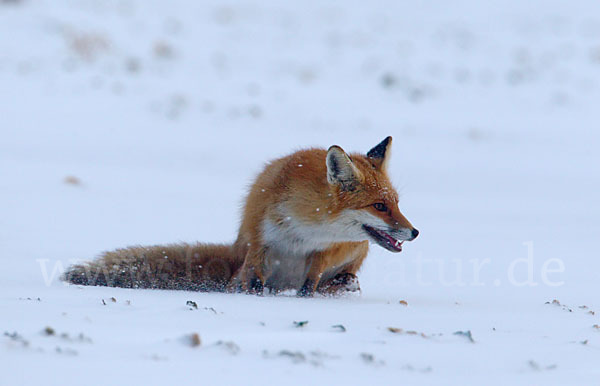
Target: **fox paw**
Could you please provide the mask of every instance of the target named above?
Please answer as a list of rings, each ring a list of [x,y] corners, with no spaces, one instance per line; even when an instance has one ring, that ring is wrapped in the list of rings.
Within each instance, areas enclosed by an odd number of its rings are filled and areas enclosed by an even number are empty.
[[[360,287],[359,282],[357,276],[351,273],[340,273],[331,279],[320,288],[319,292],[330,295],[341,295],[345,293],[352,292],[360,292]]]
[[[263,295],[264,290],[264,286],[262,281],[257,277],[255,277],[250,280],[249,281],[247,291],[249,294]]]

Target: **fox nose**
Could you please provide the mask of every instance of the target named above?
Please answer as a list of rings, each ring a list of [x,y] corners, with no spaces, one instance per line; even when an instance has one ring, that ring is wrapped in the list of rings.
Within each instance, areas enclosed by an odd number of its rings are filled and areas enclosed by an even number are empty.
[[[419,235],[419,231],[415,228],[414,227],[411,233],[412,233],[412,239],[410,240],[414,240]]]

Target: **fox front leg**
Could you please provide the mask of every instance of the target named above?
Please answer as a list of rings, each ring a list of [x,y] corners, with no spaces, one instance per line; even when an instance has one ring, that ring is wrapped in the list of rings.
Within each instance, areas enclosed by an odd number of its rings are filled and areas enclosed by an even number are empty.
[[[301,297],[309,297],[313,295],[317,288],[319,284],[322,275],[326,266],[324,257],[322,253],[313,253],[308,259],[310,266],[307,276],[306,280],[301,288],[298,292],[297,295]]]
[[[264,248],[257,249],[251,249],[247,252],[244,263],[241,269],[241,286],[243,291],[253,294],[262,294],[264,290],[265,276],[265,258],[266,252]]]
[[[340,270],[333,278],[319,284],[317,291],[322,294],[335,296],[350,292],[360,292],[360,284],[356,275],[363,263],[368,253],[368,245],[366,245],[358,249],[354,259]]]

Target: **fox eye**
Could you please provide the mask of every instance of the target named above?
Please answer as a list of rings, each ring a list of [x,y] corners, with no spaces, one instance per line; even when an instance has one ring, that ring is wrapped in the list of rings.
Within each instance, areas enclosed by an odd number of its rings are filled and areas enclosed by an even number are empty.
[[[379,211],[383,212],[388,210],[387,206],[385,204],[381,203],[376,203],[372,206],[378,211]]]

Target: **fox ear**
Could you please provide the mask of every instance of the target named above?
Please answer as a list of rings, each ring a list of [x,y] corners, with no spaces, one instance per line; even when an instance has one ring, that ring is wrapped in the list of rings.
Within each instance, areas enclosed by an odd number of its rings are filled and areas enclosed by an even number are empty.
[[[392,137],[388,136],[381,142],[367,153],[367,156],[376,168],[384,170],[386,169],[387,163],[391,155],[391,151]]]
[[[343,190],[350,191],[354,191],[362,178],[362,173],[358,170],[344,150],[338,146],[331,146],[328,151],[326,159],[327,171],[327,179],[330,184],[335,185],[339,185]]]

